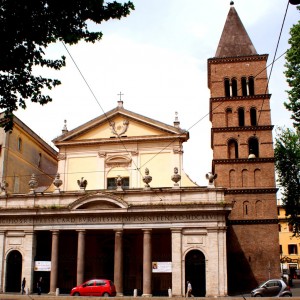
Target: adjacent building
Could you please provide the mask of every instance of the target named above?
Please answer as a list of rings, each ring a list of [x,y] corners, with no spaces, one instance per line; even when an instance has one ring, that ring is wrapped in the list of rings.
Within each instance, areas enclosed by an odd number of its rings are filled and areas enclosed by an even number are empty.
[[[284,207],[280,203],[278,204],[279,232],[279,238],[280,256],[281,270],[283,274],[287,274],[294,278],[298,278],[300,275],[300,265],[299,242],[299,238],[293,235],[293,227],[288,221],[288,217],[286,216]]]
[[[5,132],[4,129],[0,129],[0,180],[6,193],[27,193],[29,187],[28,183],[31,177],[34,173],[39,183],[39,190],[42,191],[49,187],[52,183],[54,177],[57,171],[57,151],[55,150],[18,118],[14,115],[13,119],[14,125],[13,131]]]

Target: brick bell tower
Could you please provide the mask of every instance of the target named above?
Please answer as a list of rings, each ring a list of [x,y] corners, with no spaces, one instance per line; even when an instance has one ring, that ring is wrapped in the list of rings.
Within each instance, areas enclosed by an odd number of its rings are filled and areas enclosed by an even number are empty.
[[[210,120],[212,124],[211,135],[211,146],[213,150],[212,170],[217,175],[216,186],[227,188],[225,198],[227,202],[233,204],[233,209],[228,218],[227,251],[228,271],[228,289],[230,294],[249,291],[259,283],[270,278],[280,278],[278,219],[277,214],[274,157],[271,120],[270,101],[271,96],[268,91],[268,77],[266,69],[268,54],[258,55],[235,9],[232,2],[223,30],[216,53],[214,58],[208,59],[208,85],[211,94],[210,103]]]

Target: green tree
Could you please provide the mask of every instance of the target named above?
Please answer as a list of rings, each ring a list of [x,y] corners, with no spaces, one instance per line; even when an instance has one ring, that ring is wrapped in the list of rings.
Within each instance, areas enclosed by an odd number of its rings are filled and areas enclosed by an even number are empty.
[[[279,128],[275,140],[275,163],[279,185],[283,188],[282,195],[283,207],[285,208],[286,214],[289,218],[289,223],[295,226],[293,233],[296,236],[300,236],[300,166],[300,139],[299,132],[297,132],[292,129]]]
[[[300,19],[297,24],[293,25],[290,31],[290,37],[289,41],[290,47],[286,54],[286,62],[285,66],[286,68],[285,75],[290,88],[287,92],[289,101],[284,103],[287,109],[292,112],[291,118],[294,120],[293,124],[296,129],[300,130]],[[300,12],[300,6],[297,6],[297,8]]]
[[[129,1],[123,4],[116,2],[106,3],[102,0],[74,0],[70,1],[62,0],[0,0],[0,38],[1,42],[0,51],[0,109],[5,111],[4,118],[0,121],[0,126],[4,127],[6,131],[11,129],[13,125],[12,120],[13,112],[20,108],[26,109],[26,101],[30,100],[43,105],[53,100],[49,96],[42,93],[44,88],[51,89],[61,83],[59,80],[33,75],[33,66],[39,66],[51,68],[58,70],[65,65],[65,56],[53,60],[45,58],[45,50],[48,45],[59,41],[69,44],[75,44],[82,40],[89,42],[100,40],[102,36],[102,32],[91,32],[87,26],[89,21],[99,24],[110,19],[119,19],[128,15],[134,8],[133,3]]]

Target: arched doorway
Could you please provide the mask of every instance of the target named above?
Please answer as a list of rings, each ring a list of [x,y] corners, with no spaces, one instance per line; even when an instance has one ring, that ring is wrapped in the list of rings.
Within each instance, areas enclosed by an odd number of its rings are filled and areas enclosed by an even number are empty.
[[[12,250],[7,256],[6,265],[6,284],[5,291],[8,292],[20,292],[21,288],[22,265],[22,256],[20,252],[16,250]]]
[[[206,294],[206,290],[205,267],[205,257],[203,253],[201,251],[197,250],[191,250],[186,254],[185,261],[185,277],[186,281],[190,281],[192,285],[192,294],[197,297],[204,297]]]

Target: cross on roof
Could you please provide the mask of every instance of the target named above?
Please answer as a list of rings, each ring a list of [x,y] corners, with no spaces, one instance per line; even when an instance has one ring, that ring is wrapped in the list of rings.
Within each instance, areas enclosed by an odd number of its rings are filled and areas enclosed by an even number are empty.
[[[120,101],[122,101],[121,97],[124,95],[124,93],[123,95],[120,91],[120,93],[116,95],[120,96]]]

